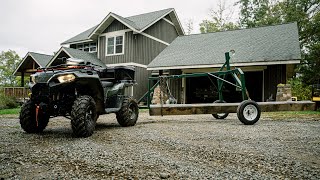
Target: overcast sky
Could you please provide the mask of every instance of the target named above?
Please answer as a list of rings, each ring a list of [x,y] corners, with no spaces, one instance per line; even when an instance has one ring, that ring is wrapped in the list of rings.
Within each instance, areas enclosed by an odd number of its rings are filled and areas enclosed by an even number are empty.
[[[188,20],[192,19],[194,23],[194,29],[193,33],[199,33],[199,23],[203,20],[209,18],[210,9],[215,9],[220,0],[198,0],[194,1],[180,0],[90,0],[1,0],[0,13],[1,22],[0,31],[0,51],[14,50],[22,57],[29,51],[50,54],[57,51],[60,47],[60,43],[100,23],[110,11],[125,17],[155,11],[168,8],[175,8],[182,25],[185,25]],[[225,0],[227,6],[232,6],[236,0]]]

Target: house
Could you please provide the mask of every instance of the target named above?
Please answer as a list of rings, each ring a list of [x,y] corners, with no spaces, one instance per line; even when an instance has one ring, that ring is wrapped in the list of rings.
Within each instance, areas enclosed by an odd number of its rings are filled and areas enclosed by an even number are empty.
[[[278,83],[287,83],[288,79],[293,76],[295,65],[300,63],[301,56],[299,42],[297,23],[290,23],[288,24],[262,27],[229,31],[185,36],[181,36],[177,38],[148,65],[148,70],[153,71],[168,71],[172,74],[182,74],[218,71],[225,61],[224,53],[231,50],[235,50],[235,54],[231,60],[232,67],[240,67],[245,73],[246,86],[251,98],[256,101],[265,101],[268,99],[275,99],[277,90]],[[186,78],[176,82],[172,90],[179,101],[183,103],[191,103],[212,102],[218,98],[217,94],[213,94],[214,86],[207,77],[199,77],[197,78]],[[230,92],[225,97],[227,102],[239,101],[238,97],[242,97],[238,93],[235,87],[229,87]]]
[[[114,66],[131,65],[136,67],[135,79],[138,84],[133,90],[134,98],[139,99],[148,91],[148,77],[163,72],[171,74],[182,74],[217,71],[224,62],[224,53],[232,49],[237,52],[231,61],[232,66],[241,67],[246,75],[246,85],[252,99],[258,101],[265,101],[269,99],[275,99],[277,83],[285,83],[292,76],[295,65],[300,63],[301,57],[299,43],[297,24],[293,23],[280,25],[230,31],[186,36],[174,8],[157,11],[128,17],[123,17],[111,12],[97,25],[61,43],[62,46],[54,56],[48,57],[41,65],[33,54],[27,55],[16,70],[15,75],[23,75],[27,72],[34,72],[35,68],[62,64],[65,59],[70,57],[83,59],[100,66]],[[216,96],[212,93],[214,88],[209,80],[205,78],[195,78],[193,79],[183,79],[176,83],[171,83],[173,93],[180,102],[185,103],[214,102]],[[239,93],[236,89],[231,89],[227,101],[239,101],[234,97]],[[29,65],[33,61],[37,62],[34,67]]]
[[[161,52],[170,45],[173,40],[179,36],[184,35],[184,32],[176,13],[173,8],[128,17],[123,17],[114,13],[110,13],[97,25],[63,42],[61,45],[70,47],[68,48],[62,48],[50,62],[48,65],[54,65],[60,63],[58,59],[67,56],[67,51],[71,51],[71,49],[77,49],[77,51],[82,51],[87,54],[93,53],[97,59],[108,66],[113,66],[132,65],[136,67],[136,71],[135,80],[137,81],[138,85],[134,87],[134,91],[133,94],[137,100],[147,92],[148,77],[152,74],[147,69],[147,65]]]

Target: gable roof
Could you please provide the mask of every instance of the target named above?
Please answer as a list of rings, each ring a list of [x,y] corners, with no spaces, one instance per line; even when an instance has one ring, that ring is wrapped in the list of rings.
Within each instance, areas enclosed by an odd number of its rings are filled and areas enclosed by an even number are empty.
[[[18,75],[19,70],[21,70],[21,67],[26,63],[27,63],[26,61],[30,59],[28,57],[32,58],[33,61],[39,65],[39,67],[44,67],[48,64],[50,60],[53,56],[49,55],[43,54],[32,52],[28,52],[25,56],[21,61],[15,70],[13,74],[14,75]]]
[[[51,55],[42,54],[33,52],[29,52],[29,53],[39,65],[41,67],[45,67],[53,56]]]
[[[106,65],[101,61],[97,58],[97,54],[95,53],[91,53],[75,49],[71,48],[63,47],[61,47],[57,53],[55,55],[50,61],[47,65],[46,67],[48,67],[55,61],[58,56],[62,51],[66,53],[71,58],[81,59],[92,63],[93,64],[99,65],[103,67],[106,67]]]
[[[233,49],[237,52],[231,60],[231,64],[238,66],[276,64],[295,64],[299,63],[301,58],[297,24],[295,23],[287,24],[237,30],[221,32],[183,36],[178,37],[151,62],[148,66],[148,70],[174,69],[197,68],[220,67],[225,61],[224,53]]]
[[[168,8],[170,9],[166,9],[147,13],[128,17],[125,18],[117,14],[111,12],[103,19],[101,23],[67,40],[62,43],[61,44],[61,45],[79,42],[84,41],[89,41],[93,39],[105,29],[116,19],[129,28],[133,31],[140,33],[142,32],[155,23],[166,16],[169,15],[175,25],[177,31],[179,35],[184,35],[184,32],[181,24],[174,9],[172,8]]]
[[[79,43],[83,41],[92,41],[89,38],[89,36],[92,32],[98,25],[97,25],[93,27],[92,27],[89,29],[71,38],[67,40],[60,44],[64,45],[62,44],[67,44],[72,43],[79,42]]]

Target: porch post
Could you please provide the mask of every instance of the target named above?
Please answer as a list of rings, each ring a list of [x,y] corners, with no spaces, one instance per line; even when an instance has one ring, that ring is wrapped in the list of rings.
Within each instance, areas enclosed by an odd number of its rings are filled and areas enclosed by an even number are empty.
[[[21,74],[21,87],[24,87],[24,71],[22,71]]]

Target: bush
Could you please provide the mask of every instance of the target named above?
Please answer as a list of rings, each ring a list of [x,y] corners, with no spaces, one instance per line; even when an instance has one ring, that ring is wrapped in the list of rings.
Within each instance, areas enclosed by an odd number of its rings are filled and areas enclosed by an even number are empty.
[[[289,84],[291,85],[292,95],[292,96],[296,96],[298,99],[299,100],[309,100],[311,99],[312,91],[312,87],[307,85],[304,85],[301,80],[300,78],[293,78],[289,80]]]
[[[3,94],[0,94],[0,110],[3,109],[9,109],[16,108],[20,105],[16,102],[16,99],[12,97],[8,97]]]

